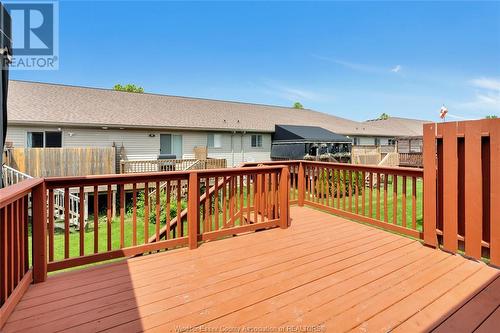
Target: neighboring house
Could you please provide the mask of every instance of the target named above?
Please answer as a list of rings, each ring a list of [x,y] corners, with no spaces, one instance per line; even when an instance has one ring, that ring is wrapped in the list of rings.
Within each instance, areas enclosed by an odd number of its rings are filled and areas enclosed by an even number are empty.
[[[397,152],[402,153],[418,153],[422,152],[423,138],[423,124],[431,122],[431,121],[406,118],[396,117],[390,117],[387,119],[378,119],[366,121],[366,122],[377,127],[382,131],[397,128],[401,134],[393,138],[394,141],[397,147]],[[385,142],[381,142],[382,146]]]
[[[354,138],[358,143],[383,144],[392,138],[406,134],[397,127],[380,127],[368,122],[357,122],[311,110],[256,104],[142,93],[131,93],[111,90],[19,81],[10,81],[9,94],[9,125],[6,138],[15,147],[109,147],[113,145],[124,148],[125,158],[130,160],[155,159],[161,154],[173,154],[179,159],[194,158],[194,147],[208,147],[208,157],[226,159],[230,167],[246,161],[261,161],[270,159],[272,136],[276,124],[319,126],[332,132]]]

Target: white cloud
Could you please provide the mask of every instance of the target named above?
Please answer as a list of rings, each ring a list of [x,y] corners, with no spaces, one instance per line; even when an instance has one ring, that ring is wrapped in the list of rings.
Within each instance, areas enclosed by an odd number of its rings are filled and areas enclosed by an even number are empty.
[[[483,78],[479,78],[471,80],[471,83],[478,88],[480,88],[490,90],[494,90],[500,92],[500,79],[495,78],[491,78],[481,77]]]
[[[483,77],[470,80],[469,83],[473,85],[476,89],[474,94],[474,98],[470,101],[462,103],[459,103],[455,106],[460,109],[466,109],[477,113],[481,113],[485,114],[493,112],[495,114],[500,114],[500,79],[494,78],[489,78]]]
[[[391,72],[398,73],[401,71],[402,67],[401,65],[396,65],[395,67],[391,69]]]
[[[380,74],[389,73],[387,72],[399,73],[403,67],[400,65],[396,65],[395,67],[389,68],[381,66],[376,66],[368,64],[358,63],[342,60],[334,58],[317,55],[313,54],[312,56],[315,58],[326,61],[334,63],[353,70],[361,72]]]

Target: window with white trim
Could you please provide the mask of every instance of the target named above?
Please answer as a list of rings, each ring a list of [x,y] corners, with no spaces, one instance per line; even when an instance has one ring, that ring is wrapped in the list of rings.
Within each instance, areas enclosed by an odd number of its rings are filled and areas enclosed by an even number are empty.
[[[251,135],[251,147],[254,148],[261,148],[262,146],[262,135],[258,134],[255,134]]]
[[[222,135],[220,134],[209,133],[207,136],[207,147],[210,148],[221,148],[222,146]]]

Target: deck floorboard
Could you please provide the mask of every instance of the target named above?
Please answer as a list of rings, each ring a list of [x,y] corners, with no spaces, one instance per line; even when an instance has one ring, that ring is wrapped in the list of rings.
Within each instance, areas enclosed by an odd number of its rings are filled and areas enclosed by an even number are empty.
[[[292,226],[286,230],[276,229],[242,235],[203,244],[196,250],[179,249],[50,276],[47,282],[31,286],[4,327],[4,332],[165,332],[196,327],[214,331],[232,327],[266,328],[269,333],[284,327],[311,329],[321,324],[325,332],[363,331],[384,332],[388,331],[407,332],[447,331],[466,332],[475,330],[488,332],[500,318],[500,272],[486,265],[423,246],[417,241],[309,208],[291,207]]]

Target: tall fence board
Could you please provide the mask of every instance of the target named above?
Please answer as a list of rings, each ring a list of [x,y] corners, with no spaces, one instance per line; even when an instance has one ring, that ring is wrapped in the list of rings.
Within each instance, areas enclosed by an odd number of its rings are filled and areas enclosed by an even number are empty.
[[[78,176],[91,175],[110,174],[115,173],[115,148],[111,147],[94,148],[88,147],[80,148],[13,148],[8,150],[7,157],[7,163],[9,166],[34,177],[63,176]]]
[[[451,252],[464,251],[466,256],[477,259],[488,256],[492,265],[500,266],[500,119],[430,124],[424,124],[424,240],[428,245],[437,246],[441,245],[444,249]]]

